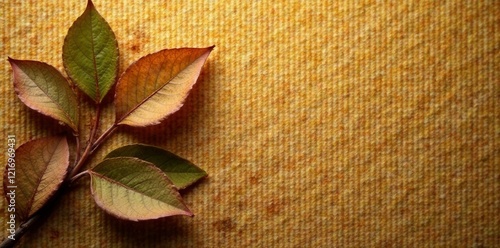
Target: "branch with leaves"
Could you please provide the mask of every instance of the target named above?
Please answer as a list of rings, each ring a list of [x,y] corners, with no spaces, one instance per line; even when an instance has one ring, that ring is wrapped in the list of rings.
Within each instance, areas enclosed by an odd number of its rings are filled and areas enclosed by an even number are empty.
[[[8,213],[14,215],[18,228],[7,236],[0,247],[13,247],[21,237],[57,200],[76,181],[87,175],[90,179],[90,191],[97,205],[108,213],[119,218],[134,221],[153,219],[176,215],[193,215],[177,190],[188,187],[208,174],[187,160],[161,148],[142,144],[127,145],[112,151],[102,161],[92,168],[84,169],[90,157],[119,126],[144,127],[157,124],[180,108],[192,87],[196,82],[201,70],[213,47],[168,49],[147,55],[132,63],[118,79],[119,57],[118,44],[111,28],[89,0],[85,10],[69,29],[63,48],[63,64],[67,74],[75,86],[95,103],[95,121],[90,128],[88,140],[84,148],[80,145],[81,125],[79,107],[80,101],[65,77],[55,68],[43,62],[8,58],[13,70],[15,92],[21,101],[30,108],[54,119],[68,128],[68,134],[31,140],[18,147],[9,159],[4,172],[4,195],[9,203],[11,195],[15,193],[15,207]],[[114,106],[115,110],[115,122],[98,137],[103,100],[115,84]],[[69,142],[72,136],[76,144],[75,156],[70,156]],[[11,169],[15,167],[15,177],[10,176]]]

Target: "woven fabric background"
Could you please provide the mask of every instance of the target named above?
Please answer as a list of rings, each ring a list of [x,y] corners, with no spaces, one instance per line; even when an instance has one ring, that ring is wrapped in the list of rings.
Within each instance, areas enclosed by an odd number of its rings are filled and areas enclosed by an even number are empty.
[[[93,158],[89,165],[96,164],[108,152],[122,145],[139,142],[161,146],[191,160],[209,173],[209,177],[182,194],[196,217],[178,217],[135,223],[116,219],[107,215],[95,205],[89,193],[88,180],[84,180],[71,190],[45,222],[23,238],[22,247],[408,247],[500,247],[500,5],[498,1],[290,1],[277,0],[247,1],[226,0],[111,1],[95,0],[94,4],[114,30],[119,43],[121,71],[141,56],[166,48],[216,46],[203,70],[199,80],[182,109],[160,125],[148,128],[121,128]],[[6,135],[15,134],[19,143],[63,131],[57,123],[25,107],[14,94],[11,72],[7,57],[45,61],[63,71],[61,54],[63,41],[69,27],[85,8],[86,2],[57,0],[5,1],[0,2],[2,27],[0,44],[1,60],[0,87],[2,144],[6,147]],[[107,101],[101,132],[113,122],[113,106]],[[6,235],[6,205],[2,199],[0,218],[2,236]],[[84,114],[84,125],[90,125],[94,114]],[[82,107],[82,113],[93,109],[87,100]],[[2,151],[2,164],[7,159]]]

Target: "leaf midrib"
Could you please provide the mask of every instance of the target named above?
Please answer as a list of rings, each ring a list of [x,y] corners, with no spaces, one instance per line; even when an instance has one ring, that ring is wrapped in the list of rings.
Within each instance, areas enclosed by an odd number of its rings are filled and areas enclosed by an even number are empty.
[[[99,102],[100,102],[100,97],[99,78],[97,68],[96,57],[95,52],[94,37],[94,33],[92,13],[92,8],[89,8],[90,27],[91,31],[91,40],[92,60],[95,74],[94,79],[95,79],[96,93],[96,101]]]
[[[45,95],[47,97],[52,100],[53,103],[58,107],[60,111],[61,109],[64,116],[72,125],[72,126],[76,127],[76,123],[74,123],[74,121],[59,103],[59,102],[54,99],[41,87],[40,86],[33,78],[22,70],[21,69],[20,67],[16,65],[21,71],[25,75],[36,85],[38,89],[42,91]],[[44,76],[44,81],[48,82],[47,81],[45,75]],[[40,62],[43,64],[49,66],[51,66],[42,62]],[[49,69],[53,69],[55,68],[51,68]],[[42,74],[44,74],[42,70]]]
[[[39,187],[45,173],[48,169],[49,165],[50,165],[55,153],[58,149],[63,139],[61,138],[55,147],[50,156],[50,158],[48,162],[47,162],[42,174],[41,173],[41,177],[38,178],[36,185],[36,189],[31,196],[29,202],[28,200],[29,205],[27,213],[28,216],[30,216],[31,209],[33,208],[33,204],[35,196],[40,192]]]
[[[94,171],[89,171],[89,173],[95,176],[111,183],[114,183],[120,186],[129,190],[140,194],[148,197],[149,198],[157,200],[170,205],[169,203],[163,201],[163,200],[155,198],[142,192],[141,192],[116,180],[105,176]]]

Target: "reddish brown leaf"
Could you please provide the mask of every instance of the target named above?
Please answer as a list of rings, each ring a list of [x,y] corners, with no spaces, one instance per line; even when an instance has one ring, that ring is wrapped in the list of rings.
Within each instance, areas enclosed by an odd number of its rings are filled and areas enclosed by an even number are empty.
[[[160,51],[146,56],[140,59],[130,66],[119,79],[116,88],[115,102],[116,112],[116,122],[118,125],[141,126],[145,126],[157,124],[163,119],[176,111],[181,107],[191,88],[196,82],[202,67],[214,47],[206,48],[192,48],[170,49]]]
[[[69,165],[69,153],[68,144],[65,136],[50,137],[38,139],[27,142],[16,149],[14,158],[15,170],[12,170],[10,164],[7,165],[4,173],[4,193],[9,203],[12,191],[15,196],[15,203],[16,213],[22,220],[26,219],[40,209],[50,198],[56,191],[64,179]]]

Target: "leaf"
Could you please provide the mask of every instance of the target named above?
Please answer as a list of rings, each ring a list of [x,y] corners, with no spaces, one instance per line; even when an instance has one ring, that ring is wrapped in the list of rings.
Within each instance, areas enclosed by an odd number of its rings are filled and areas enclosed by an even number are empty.
[[[67,81],[57,69],[43,62],[24,60],[17,60],[10,58],[8,60],[12,66],[14,78],[14,86],[17,94],[21,101],[27,105],[28,107],[53,118],[66,124],[77,133],[78,131],[78,106],[76,97],[69,85]]]
[[[163,119],[176,111],[181,107],[191,88],[196,82],[202,67],[214,46],[206,48],[191,48],[169,49],[163,50],[143,57],[131,65],[122,75],[117,83],[115,96],[116,118],[115,122],[119,125],[140,126],[138,127],[157,124]]]
[[[118,45],[114,34],[109,25],[97,11],[90,0],[84,13],[72,24],[64,41],[63,50],[63,60],[64,66],[69,76],[80,89],[97,103],[100,103],[116,81],[118,70]]]
[[[15,152],[14,162],[15,164],[15,171],[7,164],[4,174],[4,192],[8,202],[10,202],[10,196],[15,195],[15,208],[17,216],[24,220],[31,216],[43,206],[57,190],[65,178],[69,164],[69,152],[67,140],[65,136],[57,136],[33,140],[23,144]],[[9,191],[14,193],[9,195]]]
[[[89,173],[91,176],[91,191],[97,205],[109,213],[119,218],[136,221],[140,220],[155,219],[162,217],[177,215],[193,215],[182,201],[180,195],[173,187],[171,183],[165,175],[151,163],[136,158],[124,157],[106,159],[93,168]]]
[[[121,147],[113,151],[106,156],[106,158],[121,157],[135,157],[153,164],[165,173],[177,188],[182,189],[187,187],[207,175],[207,173],[189,161],[161,148],[153,146],[140,144],[135,144]]]

